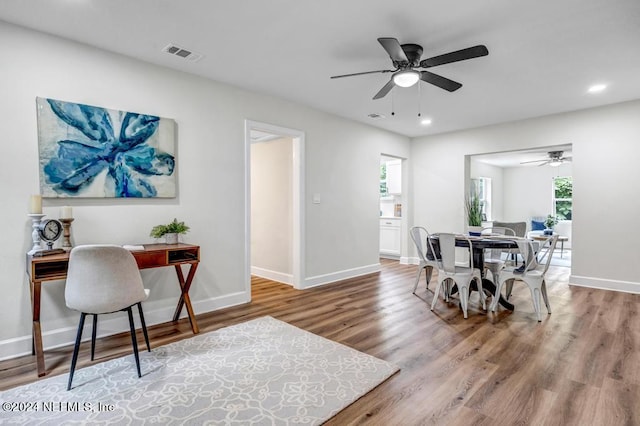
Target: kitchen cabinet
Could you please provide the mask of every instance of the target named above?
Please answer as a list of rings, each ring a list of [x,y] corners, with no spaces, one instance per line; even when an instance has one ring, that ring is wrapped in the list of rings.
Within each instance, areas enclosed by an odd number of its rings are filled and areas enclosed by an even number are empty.
[[[401,252],[401,222],[400,218],[386,218],[380,219],[380,254],[383,254],[396,256],[400,256]]]

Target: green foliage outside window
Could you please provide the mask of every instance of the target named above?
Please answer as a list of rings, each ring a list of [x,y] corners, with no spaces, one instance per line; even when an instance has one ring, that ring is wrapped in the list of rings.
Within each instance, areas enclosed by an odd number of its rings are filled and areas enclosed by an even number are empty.
[[[560,220],[572,220],[572,177],[558,177],[554,179],[554,195],[555,215]]]

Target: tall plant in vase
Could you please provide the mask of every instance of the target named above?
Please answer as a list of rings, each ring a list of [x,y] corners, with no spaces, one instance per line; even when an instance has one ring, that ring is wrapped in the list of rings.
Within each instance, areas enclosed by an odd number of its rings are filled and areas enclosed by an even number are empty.
[[[477,236],[481,235],[482,227],[482,203],[477,195],[472,195],[465,200],[465,206],[467,217],[469,234],[473,236]]]

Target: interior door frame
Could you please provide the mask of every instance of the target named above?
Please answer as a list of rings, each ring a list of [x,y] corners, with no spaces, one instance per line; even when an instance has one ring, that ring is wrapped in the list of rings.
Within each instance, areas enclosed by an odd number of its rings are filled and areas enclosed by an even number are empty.
[[[305,193],[304,189],[305,151],[305,133],[299,130],[246,119],[245,124],[245,248],[245,289],[248,293],[250,301],[251,289],[251,177],[251,130],[259,130],[265,132],[292,138],[293,159],[292,164],[292,275],[292,286],[297,289],[304,289],[305,269],[305,249],[304,207]]]

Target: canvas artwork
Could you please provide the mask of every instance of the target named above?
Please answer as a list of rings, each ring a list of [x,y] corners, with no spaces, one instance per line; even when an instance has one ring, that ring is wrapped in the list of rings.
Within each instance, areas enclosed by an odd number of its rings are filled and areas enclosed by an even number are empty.
[[[66,197],[133,198],[157,197],[170,198],[176,196],[175,161],[175,120],[150,115],[116,110],[38,97],[37,104],[40,182],[40,191],[43,197],[61,198]]]

